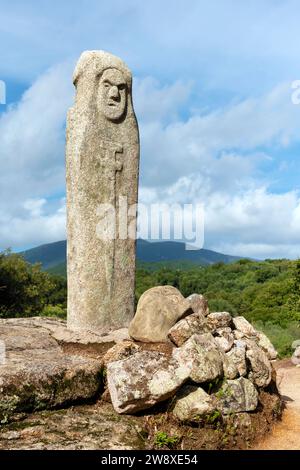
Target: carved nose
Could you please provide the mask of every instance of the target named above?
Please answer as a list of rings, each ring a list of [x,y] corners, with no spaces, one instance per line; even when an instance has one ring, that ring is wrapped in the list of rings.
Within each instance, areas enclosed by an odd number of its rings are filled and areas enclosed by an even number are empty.
[[[112,86],[109,91],[109,98],[116,100],[119,99],[119,91],[117,86]]]

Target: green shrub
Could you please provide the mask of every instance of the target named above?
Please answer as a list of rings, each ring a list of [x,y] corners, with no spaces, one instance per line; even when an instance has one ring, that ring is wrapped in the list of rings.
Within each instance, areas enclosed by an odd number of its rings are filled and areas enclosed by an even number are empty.
[[[157,432],[155,436],[154,437],[154,445],[160,448],[167,447],[171,449],[172,448],[179,442],[179,438],[176,436],[170,436],[165,432],[160,431],[162,432]]]
[[[67,315],[67,313],[66,308],[65,308],[60,305],[46,305],[41,313],[41,316],[50,317],[57,317],[62,319],[66,319]]]
[[[22,317],[37,315],[42,311],[44,307],[48,302],[48,297],[55,287],[55,284],[48,273],[42,272],[39,264],[32,265],[26,262],[22,256],[7,251],[0,254],[0,317],[5,318],[9,317],[24,316]]]

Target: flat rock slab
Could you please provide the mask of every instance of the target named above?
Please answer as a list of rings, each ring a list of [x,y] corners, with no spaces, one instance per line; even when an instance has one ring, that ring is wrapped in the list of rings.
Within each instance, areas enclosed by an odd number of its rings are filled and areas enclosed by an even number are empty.
[[[102,361],[85,355],[65,353],[61,342],[54,338],[56,330],[67,330],[64,321],[42,318],[29,318],[27,319],[16,319],[0,320],[0,339],[5,348],[4,360],[0,365],[0,420],[2,424],[10,420],[13,414],[48,408],[60,407],[95,397],[101,387],[102,381]],[[111,340],[107,344],[111,347]]]
[[[110,333],[100,331],[96,333],[91,331],[82,331],[80,332],[67,329],[67,323],[65,320],[50,318],[52,317],[30,317],[28,318],[0,319],[0,339],[3,334],[7,336],[9,328],[13,326],[25,328],[31,328],[31,333],[35,327],[42,331],[48,332],[53,339],[64,345],[72,344],[85,345],[89,345],[93,344],[98,345],[103,345],[106,349],[124,340],[129,340],[128,330],[127,328],[123,328],[109,332]],[[8,336],[15,336],[12,334]]]
[[[102,402],[101,406],[95,405],[91,406],[87,405],[67,409],[37,412],[18,422],[11,423],[0,427],[0,450],[6,450],[100,450],[130,450],[143,449],[144,442],[140,434],[139,420],[134,417],[116,415],[111,405]]]

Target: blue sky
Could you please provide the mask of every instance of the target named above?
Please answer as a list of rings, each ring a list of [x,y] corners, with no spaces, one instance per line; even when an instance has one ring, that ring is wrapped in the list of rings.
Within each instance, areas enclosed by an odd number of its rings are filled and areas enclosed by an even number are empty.
[[[300,257],[300,106],[292,103],[292,82],[300,79],[299,45],[300,41],[300,9],[297,0],[253,0],[248,3],[236,0],[171,0],[145,2],[136,0],[26,1],[0,1],[0,79],[5,81],[7,89],[7,106],[0,105],[0,248],[20,249],[65,238],[64,139],[66,113],[74,94],[71,78],[75,63],[82,51],[88,49],[103,49],[120,56],[133,71],[134,103],[140,127],[141,151],[140,202],[203,202],[205,207],[205,246],[222,252],[259,258]]]

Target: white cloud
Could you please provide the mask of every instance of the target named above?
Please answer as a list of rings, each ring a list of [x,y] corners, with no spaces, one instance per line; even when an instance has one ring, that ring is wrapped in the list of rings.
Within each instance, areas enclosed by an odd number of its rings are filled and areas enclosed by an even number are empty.
[[[1,243],[3,248],[16,247],[21,248],[40,245],[41,244],[64,239],[66,235],[65,230],[66,221],[65,206],[65,200],[62,198],[57,209],[49,214],[47,214],[41,209],[40,204],[41,200],[35,201],[31,200],[27,208],[37,206],[38,210],[29,209],[27,215],[26,212],[9,219],[8,214],[7,213],[5,218],[0,217],[1,223]]]
[[[158,121],[164,122],[165,119],[168,122],[179,119],[178,114],[179,109],[182,105],[186,105],[187,100],[191,92],[192,86],[192,81],[184,83],[180,81],[162,86],[159,81],[151,77],[146,77],[142,79],[138,77],[134,82],[134,102],[136,103],[135,110],[140,119],[144,123]]]
[[[142,183],[140,193],[140,202],[188,203],[193,202],[204,203],[206,212],[206,245],[220,251],[252,257],[285,256],[298,256],[300,225],[300,205],[298,192],[289,190],[281,194],[272,193],[269,186],[272,180],[259,168],[269,162],[276,166],[276,160],[272,152],[273,148],[282,149],[289,143],[298,143],[298,124],[300,116],[300,107],[291,104],[291,89],[288,83],[281,84],[263,96],[244,100],[205,113],[201,111],[185,120],[179,117],[181,107],[188,114],[187,103],[193,104],[192,96],[196,85],[176,81],[168,85],[162,85],[153,77],[136,80],[135,89],[135,103],[140,124],[142,149],[141,156]],[[64,156],[65,134],[64,128],[67,109],[72,101],[73,90],[71,82],[72,64],[63,64],[52,68],[38,79],[26,93],[18,104],[10,108],[0,119],[0,154],[2,169],[0,177],[0,247],[11,246],[15,248],[54,241],[65,238],[65,207],[62,198],[64,191]]]
[[[64,238],[65,230],[61,223],[63,216],[61,212],[55,213],[56,209],[45,199],[64,192],[64,156],[65,134],[64,128],[67,108],[71,104],[73,91],[71,82],[72,64],[62,64],[52,68],[37,79],[35,83],[27,90],[18,104],[10,107],[0,118],[0,159],[1,163],[0,184],[0,248],[11,246],[15,248],[19,246]],[[42,213],[48,207],[53,213],[46,214]]]
[[[278,81],[299,79],[298,53],[299,33],[299,6],[297,0],[252,0],[248,2],[238,2],[234,0],[189,0],[187,8],[186,0],[176,0],[176,8],[173,0],[143,2],[136,0],[101,2],[97,0],[80,1],[64,2],[57,0],[50,2],[40,1],[41,8],[36,8],[36,1],[2,0],[0,38],[1,73],[17,80],[31,80],[52,64],[77,56],[85,49],[105,49],[123,57],[137,74],[167,77],[168,80],[190,77],[201,82],[205,89],[220,89],[233,91],[234,95],[259,89],[263,91]]]
[[[272,193],[270,186],[273,182],[266,172],[260,169],[264,164],[281,167],[281,161],[272,156],[273,149],[284,149],[287,143],[299,143],[298,123],[300,119],[300,107],[292,104],[290,83],[285,83],[276,87],[264,96],[245,100],[206,114],[194,116],[187,120],[164,125],[158,118],[153,117],[153,121],[142,122],[142,149],[143,189],[140,194],[141,202],[182,203],[204,203],[206,216],[206,245],[216,250],[245,256],[262,257],[288,256],[297,257],[300,250],[300,196],[294,189],[280,194]],[[257,150],[266,147],[265,151]]]

